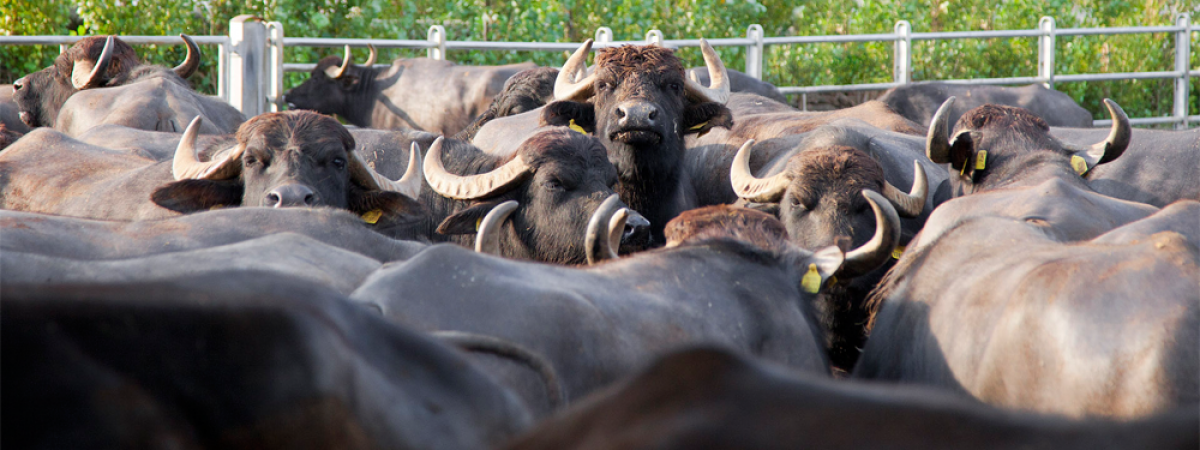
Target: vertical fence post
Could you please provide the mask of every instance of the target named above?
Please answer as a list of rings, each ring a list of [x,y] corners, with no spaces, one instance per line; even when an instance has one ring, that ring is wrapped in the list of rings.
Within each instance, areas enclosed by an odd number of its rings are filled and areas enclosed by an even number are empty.
[[[217,47],[217,91],[216,95],[226,102],[230,102],[228,87],[228,53],[229,45],[220,43]]]
[[[60,50],[60,54],[64,53],[71,47],[67,44],[60,44],[59,46]]]
[[[1182,13],[1176,16],[1175,26],[1183,28],[1176,33],[1175,70],[1180,73],[1175,82],[1174,97],[1174,116],[1177,121],[1174,128],[1181,130],[1188,127],[1188,109],[1190,77],[1190,47],[1191,43],[1190,20],[1190,14]]]
[[[754,41],[754,43],[746,47],[746,57],[745,72],[753,78],[761,80],[763,76],[763,42],[764,34],[763,29],[760,24],[753,24],[748,27],[746,37]]]
[[[439,25],[432,25],[429,29],[427,35],[427,39],[433,46],[428,49],[427,54],[430,59],[439,60],[446,60],[446,32],[443,26]]]
[[[284,110],[283,72],[284,54],[284,32],[282,22],[268,22],[267,26],[268,64],[268,87],[267,91],[269,111],[276,112]]]
[[[896,39],[894,42],[894,56],[893,77],[895,83],[906,84],[911,82],[912,75],[911,34],[911,26],[909,21],[901,20],[896,22],[894,29]]]
[[[648,44],[654,44],[659,46],[663,46],[664,37],[662,32],[656,29],[652,29],[646,33],[645,38],[645,42]]]
[[[262,81],[265,74],[266,29],[261,18],[249,15],[238,15],[230,21],[230,44],[232,48],[228,65],[231,78],[229,84],[230,104],[249,118],[263,113],[265,109],[265,94]]]
[[[600,27],[596,30],[595,35],[594,42],[599,43],[607,43],[613,41],[613,34],[612,30],[608,27]]]
[[[1039,22],[1039,30],[1042,32],[1038,39],[1038,78],[1042,79],[1043,84],[1046,88],[1053,89],[1054,83],[1055,50],[1056,44],[1055,31],[1056,27],[1054,18],[1050,17],[1042,17]]]

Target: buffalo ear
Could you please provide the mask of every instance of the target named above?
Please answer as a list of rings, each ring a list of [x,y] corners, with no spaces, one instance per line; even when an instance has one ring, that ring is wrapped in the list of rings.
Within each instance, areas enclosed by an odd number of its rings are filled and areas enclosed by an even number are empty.
[[[962,172],[966,163],[975,161],[973,157],[975,153],[973,140],[969,131],[961,131],[951,140],[950,157],[951,167],[955,170]]]
[[[395,238],[404,239],[413,239],[417,237],[415,231],[429,216],[427,209],[417,201],[397,192],[389,191],[366,191],[352,185],[347,204],[347,209],[360,216],[369,228]]]
[[[595,113],[594,106],[590,103],[585,103],[570,101],[555,101],[545,106],[542,113],[541,120],[541,125],[546,126],[571,126],[573,121],[575,125],[582,128],[589,134],[594,133],[595,127]]]
[[[455,213],[445,219],[437,228],[437,233],[445,235],[451,235],[474,234],[477,232],[477,225],[492,209],[504,200],[491,200],[473,204],[466,209]]]
[[[706,103],[691,104],[684,108],[683,117],[684,134],[697,133],[701,136],[706,133],[711,129],[715,127],[729,128],[733,126],[733,121],[732,112],[723,104],[712,102],[704,102]]]
[[[207,210],[217,207],[240,206],[242,202],[244,187],[240,179],[230,180],[201,180],[189,179],[169,183],[156,189],[151,196],[152,201],[158,206],[181,213],[188,213]]]
[[[773,216],[774,217],[779,218],[780,205],[778,202],[766,203],[753,202],[744,199],[740,199],[733,205],[762,212]]]

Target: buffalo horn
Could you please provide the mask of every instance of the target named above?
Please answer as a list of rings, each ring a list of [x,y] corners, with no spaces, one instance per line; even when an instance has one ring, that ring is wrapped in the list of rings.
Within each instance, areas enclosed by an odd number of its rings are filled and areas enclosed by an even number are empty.
[[[629,210],[623,207],[618,194],[612,194],[600,205],[590,218],[585,235],[585,251],[588,264],[593,265],[605,260],[618,258],[618,250]]]
[[[329,67],[325,69],[325,72],[328,77],[334,79],[340,79],[345,75],[348,69],[352,64],[352,54],[350,45],[346,45],[344,48],[344,57],[341,65],[337,68]]]
[[[378,55],[377,49],[372,45],[368,44],[369,54],[367,61],[362,65],[365,67],[372,67],[376,63]]]
[[[874,211],[876,218],[876,230],[874,236],[869,241],[858,248],[846,253],[844,262],[840,270],[843,277],[852,278],[869,272],[884,264],[890,257],[900,237],[899,219],[895,210],[883,196],[871,190],[862,190],[863,194]]]
[[[693,96],[704,102],[726,103],[730,97],[731,87],[727,71],[720,57],[703,37],[700,41],[705,63],[708,69],[710,78],[710,87],[705,87],[689,78],[685,80],[686,91]]]
[[[950,110],[956,98],[951,96],[939,107],[932,119],[927,134],[926,156],[935,163],[942,164],[950,162],[950,148],[949,133],[951,124],[948,123]]]
[[[423,177],[420,171],[423,164],[418,144],[413,141],[410,151],[410,156],[406,171],[398,181],[392,181],[385,176],[377,172],[365,163],[357,152],[351,152],[351,160],[349,166],[351,177],[370,190],[392,191],[400,193],[413,199],[419,198]]]
[[[922,167],[918,161],[914,161],[914,178],[910,194],[900,190],[885,180],[883,194],[895,207],[899,215],[906,217],[916,217],[920,215],[924,207],[928,188],[928,184],[926,175]]]
[[[172,174],[175,180],[196,179],[222,180],[237,177],[241,170],[241,154],[243,149],[240,145],[217,154],[211,162],[200,162],[197,155],[195,144],[202,121],[201,117],[197,115],[188,125],[178,145],[174,155],[172,167]]]
[[[185,60],[179,65],[172,69],[178,76],[185,79],[189,77],[198,69],[200,62],[200,51],[197,45],[191,37],[185,34],[178,35],[182,38],[187,49]]]
[[[756,178],[751,172],[749,166],[749,157],[751,149],[755,141],[751,139],[744,143],[735,156],[730,171],[730,180],[734,191],[739,197],[753,202],[766,203],[776,202],[781,197],[790,181],[789,177],[783,172],[764,179]]]
[[[475,244],[475,251],[479,253],[484,253],[496,255],[500,255],[500,227],[503,223],[520,204],[515,200],[508,200],[494,207],[485,216],[480,223],[477,232]]]
[[[71,78],[73,86],[76,90],[81,90],[100,86],[104,80],[105,73],[111,63],[114,44],[114,36],[108,36],[106,40],[101,54],[89,72],[85,74],[84,72],[87,68],[86,61],[75,60],[73,68]]]
[[[573,100],[580,101],[591,96],[595,74],[585,77],[581,80],[575,79],[586,72],[586,59],[593,44],[593,39],[588,39],[570,56],[557,75],[554,90],[554,100]]]
[[[1104,98],[1104,102],[1112,119],[1112,125],[1109,134],[1105,140],[1087,147],[1065,144],[1064,148],[1072,152],[1086,161],[1089,168],[1112,161],[1120,156],[1127,148],[1131,140],[1131,128],[1129,120],[1126,114],[1118,104],[1110,99]]]
[[[531,172],[532,168],[518,156],[502,166],[486,173],[474,175],[463,176],[452,174],[446,171],[441,158],[441,154],[444,138],[438,137],[428,151],[423,165],[425,178],[432,189],[441,196],[461,200],[469,200],[491,196],[501,192],[505,192]]]

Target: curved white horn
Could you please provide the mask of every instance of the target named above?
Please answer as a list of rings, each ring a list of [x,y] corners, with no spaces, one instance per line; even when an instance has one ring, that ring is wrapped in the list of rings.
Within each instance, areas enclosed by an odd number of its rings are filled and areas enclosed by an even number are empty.
[[[206,162],[200,162],[195,148],[197,137],[202,121],[201,117],[197,116],[189,124],[181,138],[174,155],[172,163],[172,174],[175,180],[196,179],[223,180],[237,177],[241,170],[241,154],[243,149],[240,145],[215,155],[213,160]]]
[[[868,201],[875,213],[876,221],[876,231],[871,240],[859,247],[846,253],[844,262],[839,271],[844,277],[850,278],[867,273],[879,267],[887,261],[899,240],[901,231],[897,214],[895,210],[883,196],[871,190],[863,190],[862,194]]]
[[[444,197],[462,200],[467,200],[487,197],[510,189],[516,184],[523,180],[526,175],[530,173],[532,168],[517,155],[512,160],[500,167],[486,173],[474,175],[462,176],[447,172],[441,159],[441,154],[444,138],[438,137],[428,151],[423,165],[425,178],[432,189]]]
[[[932,119],[927,133],[926,152],[927,157],[935,163],[942,164],[950,162],[950,145],[949,136],[951,124],[948,123],[949,115],[949,111],[957,97],[951,96],[939,107]]]
[[[755,141],[751,139],[744,143],[735,156],[730,171],[730,179],[734,192],[741,198],[760,203],[776,202],[785,191],[790,180],[785,171],[768,178],[762,179],[755,177],[751,172],[749,166],[749,157],[751,149]]]
[[[686,91],[702,101],[707,102],[726,103],[730,97],[731,89],[730,82],[727,71],[720,57],[703,37],[700,41],[705,62],[709,72],[710,86],[705,87],[689,78],[685,80]]]
[[[899,215],[906,217],[918,217],[924,209],[926,197],[928,192],[928,183],[927,178],[922,166],[918,161],[914,160],[914,181],[909,193],[901,191],[890,183],[885,180],[883,194],[895,207]]]
[[[113,50],[115,45],[114,36],[108,36],[103,47],[101,54],[89,72],[85,75],[82,70],[86,70],[86,65],[81,66],[78,60],[74,62],[71,78],[73,87],[77,90],[81,90],[100,86],[104,81],[104,75],[111,63]]]
[[[339,79],[343,77],[352,63],[352,54],[350,45],[345,45],[344,50],[344,55],[342,63],[338,68],[329,67],[324,71],[328,77],[334,79]]]
[[[575,79],[586,72],[586,59],[593,44],[593,39],[588,39],[575,51],[562,67],[556,79],[554,90],[554,100],[583,100],[592,95],[592,90],[595,73],[580,80]]]
[[[185,34],[179,35],[183,40],[187,50],[184,62],[172,69],[178,76],[185,79],[191,76],[198,68],[200,64],[200,52],[199,48],[193,39],[189,36]]]
[[[617,251],[628,214],[628,209],[623,207],[618,194],[612,194],[598,207],[589,220],[585,236],[585,253],[588,264],[592,265],[605,260],[618,258]]]
[[[480,223],[476,236],[475,247],[476,252],[496,255],[500,255],[500,227],[503,223],[520,204],[515,200],[509,200],[496,206],[490,211],[485,216]]]

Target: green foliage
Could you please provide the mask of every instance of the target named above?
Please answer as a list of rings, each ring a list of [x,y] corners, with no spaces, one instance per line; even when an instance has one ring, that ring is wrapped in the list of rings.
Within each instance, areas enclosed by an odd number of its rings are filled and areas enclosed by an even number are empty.
[[[1112,1],[1108,0],[856,0],[852,1],[694,0],[612,0],[604,3],[575,0],[266,0],[44,0],[36,2],[2,2],[4,35],[121,33],[126,35],[225,34],[231,17],[242,13],[282,22],[287,36],[366,38],[424,39],[430,25],[443,24],[450,40],[577,42],[592,36],[599,26],[611,27],[617,40],[642,40],[649,29],[660,29],[668,39],[743,37],[749,24],[761,24],[767,36],[891,33],[897,20],[910,20],[913,32],[1034,29],[1043,15],[1056,18],[1057,28],[1170,25],[1176,13],[1189,12],[1200,22],[1200,5],[1193,0]],[[765,80],[780,86],[891,82],[893,45],[889,42],[768,45],[764,62]],[[1036,76],[1036,38],[913,41],[913,80]],[[1164,33],[1111,36],[1057,37],[1055,73],[1060,74],[1174,70],[1174,35]],[[1160,116],[1172,113],[1173,80],[1056,83],[1057,87],[1103,118],[1102,98],[1110,97],[1122,104],[1131,116]],[[57,51],[55,46],[1,46],[0,51],[0,83],[49,65]],[[448,57],[463,64],[502,64],[531,60],[541,65],[558,66],[565,56],[558,52],[506,52],[450,51]],[[144,61],[174,66],[185,54],[179,46],[139,46]],[[288,48],[284,57],[290,62],[316,62],[321,56],[340,55],[340,50],[325,48]],[[215,91],[215,48],[208,47],[200,78],[192,81],[203,91]],[[718,49],[730,68],[744,68],[745,48],[729,47]],[[381,49],[380,60],[424,56],[424,50]],[[1200,80],[1194,80],[1189,103],[1192,114],[1200,114]],[[689,67],[703,64],[695,48],[679,51]],[[1200,66],[1200,34],[1193,32],[1192,67]],[[307,74],[289,74],[284,82],[290,87],[302,81]],[[365,58],[364,50],[356,50],[357,58]]]

